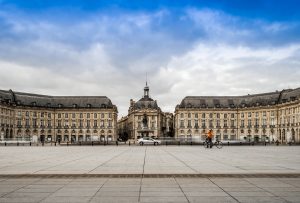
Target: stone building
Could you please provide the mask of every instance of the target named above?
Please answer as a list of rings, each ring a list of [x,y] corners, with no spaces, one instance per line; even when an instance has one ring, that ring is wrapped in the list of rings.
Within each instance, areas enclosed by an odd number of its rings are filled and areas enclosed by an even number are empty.
[[[172,132],[173,120],[172,114],[162,112],[158,105],[157,106],[157,101],[152,99],[149,94],[149,88],[146,81],[146,85],[144,89],[144,95],[141,99],[136,102],[131,99],[130,102],[130,106],[128,111],[128,115],[126,117],[122,117],[118,122],[118,133],[120,137],[128,137],[128,139],[133,139],[135,140],[141,137],[153,137],[158,138],[163,136],[167,136],[170,131]]]
[[[117,133],[117,107],[113,105],[110,99],[104,96],[51,96],[25,93],[19,92],[0,90],[0,122],[1,126],[0,131],[0,139],[24,139],[36,141],[77,141],[100,140],[114,140]]]
[[[175,138],[204,140],[208,129],[213,129],[216,138],[223,140],[239,140],[262,141],[279,141],[285,143],[291,141],[300,142],[300,88],[295,89],[290,89],[268,93],[242,96],[188,96],[183,99],[180,104],[176,106],[175,113]]]

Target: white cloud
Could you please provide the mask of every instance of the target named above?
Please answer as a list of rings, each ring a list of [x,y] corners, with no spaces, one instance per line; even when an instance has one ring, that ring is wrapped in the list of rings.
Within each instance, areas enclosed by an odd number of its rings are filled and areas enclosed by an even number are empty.
[[[168,21],[171,14],[168,10],[162,10],[152,13],[141,12],[112,15],[98,13],[88,17],[80,19],[75,23],[71,22],[54,22],[48,19],[24,16],[18,13],[0,12],[0,16],[7,22],[8,30],[6,34],[0,32],[0,89],[11,89],[21,91],[57,95],[107,95],[118,107],[121,115],[126,115],[130,98],[137,100],[143,95],[143,89],[145,82],[145,72],[148,72],[151,96],[156,99],[163,110],[173,112],[176,106],[186,95],[236,95],[278,90],[285,88],[299,86],[300,44],[274,46],[266,45],[260,46],[261,39],[257,37],[263,32],[278,32],[289,29],[289,25],[277,22],[251,21],[244,22],[239,18],[219,11],[206,9],[200,10],[188,9],[179,19],[178,25]],[[187,32],[191,36],[184,36]],[[251,43],[255,40],[256,46]],[[183,29],[188,29],[186,33]]]

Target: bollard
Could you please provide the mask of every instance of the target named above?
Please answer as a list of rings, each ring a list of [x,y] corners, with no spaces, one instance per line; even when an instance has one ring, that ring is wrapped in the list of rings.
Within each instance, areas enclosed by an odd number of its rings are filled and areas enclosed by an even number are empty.
[[[242,142],[240,142],[240,145],[242,145]]]
[[[69,142],[67,142],[67,146],[69,146]]]
[[[178,141],[178,145],[180,146],[180,141]]]
[[[131,144],[129,140],[129,142],[129,147]]]
[[[30,145],[31,147],[31,142],[29,143]]]
[[[5,146],[7,146],[6,142],[5,141]]]
[[[118,141],[116,141],[116,146],[118,146]]]
[[[229,142],[227,143],[228,145],[229,147]]]
[[[42,146],[44,146],[44,142],[42,142]]]
[[[19,142],[17,142],[17,146],[19,146]]]
[[[55,145],[56,147],[56,143],[55,141]]]
[[[93,145],[93,140],[92,142],[92,147]]]
[[[192,140],[190,144],[191,146],[192,144]]]
[[[166,140],[166,147],[168,145]]]
[[[252,146],[254,146],[254,142],[252,142]]]
[[[264,142],[265,147],[266,146],[266,142]]]

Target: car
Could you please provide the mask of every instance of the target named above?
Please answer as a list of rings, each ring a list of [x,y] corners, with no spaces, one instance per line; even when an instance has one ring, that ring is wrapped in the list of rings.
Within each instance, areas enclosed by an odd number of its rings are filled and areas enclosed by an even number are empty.
[[[147,137],[143,137],[143,138],[138,139],[138,144],[142,145],[146,144],[155,145],[161,144],[161,142],[162,141],[151,138]]]

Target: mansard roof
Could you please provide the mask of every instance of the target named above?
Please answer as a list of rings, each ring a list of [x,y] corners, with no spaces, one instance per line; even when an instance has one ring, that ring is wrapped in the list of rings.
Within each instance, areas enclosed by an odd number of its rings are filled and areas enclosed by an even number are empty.
[[[142,98],[134,104],[134,108],[137,109],[142,109],[146,108],[151,109],[157,109],[159,108],[156,101],[155,102],[152,98],[148,97],[144,97]]]
[[[56,96],[42,95],[29,93],[19,92],[15,92],[11,90],[8,91],[4,90],[0,90],[0,101],[5,102],[19,106],[33,106],[37,107],[60,108],[114,108],[114,106],[109,98],[105,96]]]
[[[289,89],[280,91],[258,94],[239,96],[189,96],[185,97],[182,101],[177,107],[182,108],[239,108],[248,107],[261,106],[274,105],[283,103],[300,99],[300,88],[295,89]]]

